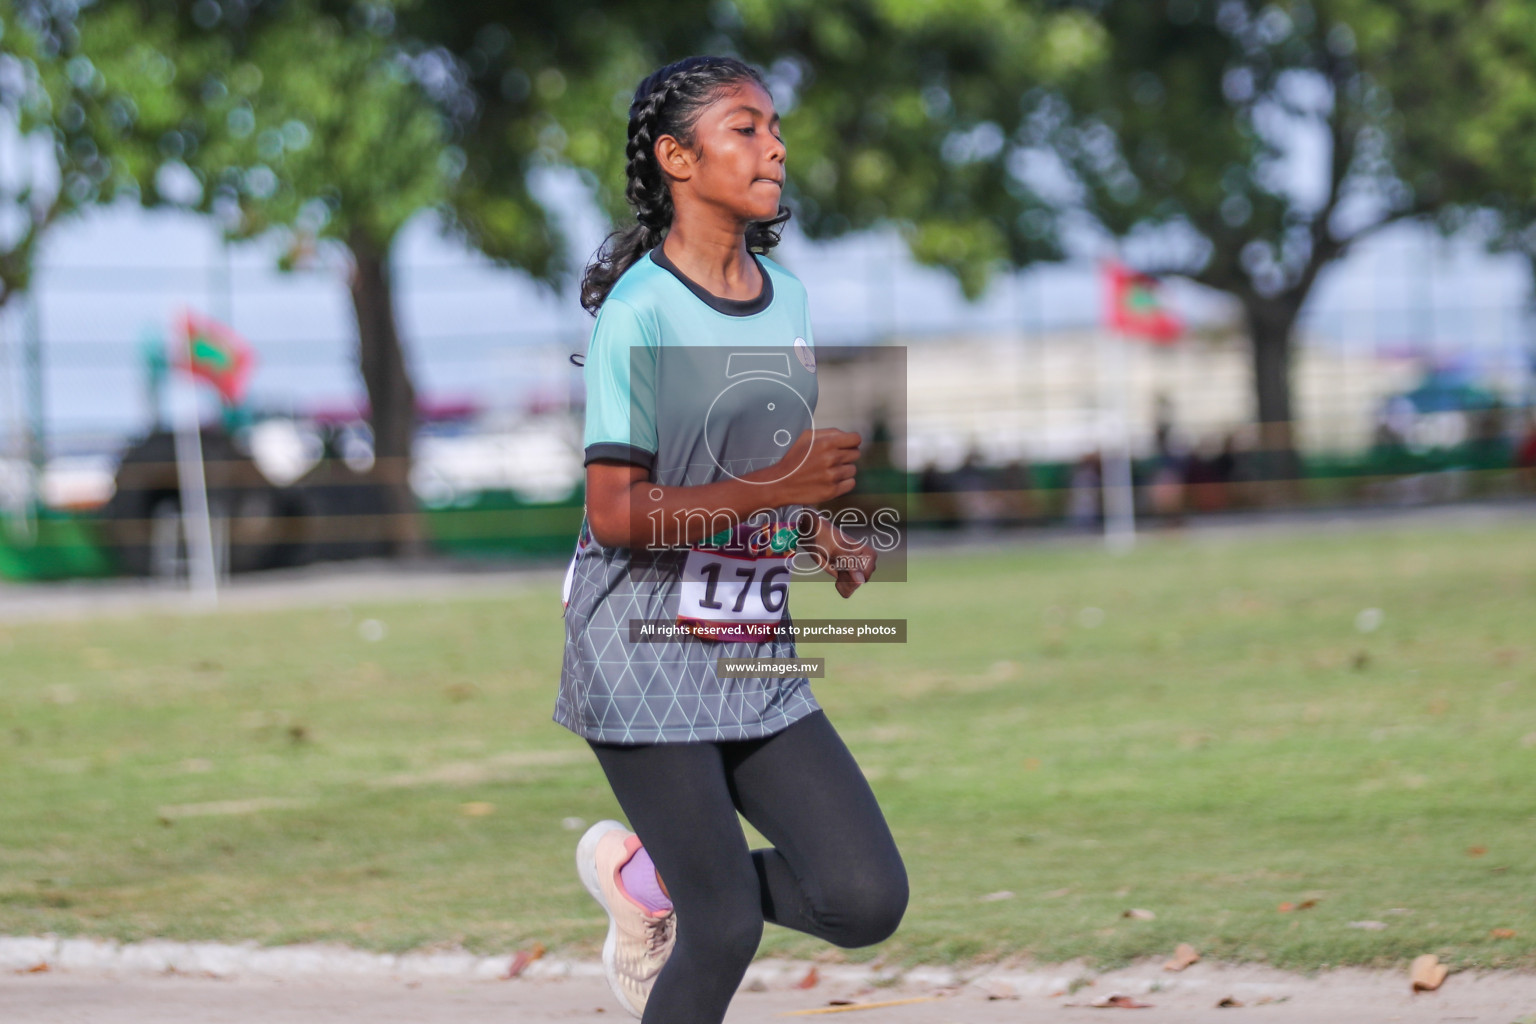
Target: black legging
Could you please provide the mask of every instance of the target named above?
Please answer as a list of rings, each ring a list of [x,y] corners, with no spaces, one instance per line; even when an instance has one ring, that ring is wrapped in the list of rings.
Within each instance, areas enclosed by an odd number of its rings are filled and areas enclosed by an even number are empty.
[[[677,912],[677,939],[672,954],[655,981],[641,1024],[719,1024],[759,946],[765,920],[803,932],[848,949],[875,944],[894,934],[909,901],[905,867],[874,796],[854,758],[820,709],[769,737],[739,741],[622,745],[589,740],[622,808],[655,864]],[[738,810],[774,847],[750,851],[736,814]]]

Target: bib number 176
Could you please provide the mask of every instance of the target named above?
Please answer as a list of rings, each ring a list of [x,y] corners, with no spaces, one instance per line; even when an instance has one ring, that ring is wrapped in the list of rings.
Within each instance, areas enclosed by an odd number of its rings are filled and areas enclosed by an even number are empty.
[[[679,598],[679,618],[699,623],[727,626],[748,623],[776,623],[782,618],[789,587],[789,558],[744,558],[695,549],[689,552],[685,563]]]

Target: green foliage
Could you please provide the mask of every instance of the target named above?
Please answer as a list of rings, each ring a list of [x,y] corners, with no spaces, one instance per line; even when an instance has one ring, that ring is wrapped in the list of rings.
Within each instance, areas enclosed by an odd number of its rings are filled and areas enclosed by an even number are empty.
[[[1041,4],[1004,2],[968,4],[849,0],[830,4],[806,2],[765,4],[746,19],[740,35],[744,52],[771,67],[794,95],[785,126],[790,145],[790,180],[804,228],[819,239],[884,223],[900,225],[916,259],[952,270],[968,296],[979,295],[993,271],[1059,255],[1054,207],[1044,201],[1020,171],[1041,155],[1030,125],[1054,89],[1093,72],[1106,44],[1097,22],[1078,12],[1050,12]]]
[[[623,200],[627,112],[635,87],[648,72],[672,60],[701,51],[735,53],[766,67],[779,100],[788,150],[789,200],[806,232],[816,239],[883,224],[899,226],[918,258],[954,271],[968,295],[979,295],[994,270],[1056,255],[1053,212],[1016,172],[1033,151],[1025,126],[1047,87],[1088,71],[1103,50],[1102,32],[1082,12],[1048,11],[1043,3],[1009,2],[931,4],[906,0],[687,2],[597,10],[582,3],[537,10],[508,0],[465,7],[422,5],[402,12],[402,28],[424,45],[452,54],[468,95],[459,140],[469,158],[454,208],[476,243],[497,256],[494,232],[486,230],[487,198],[505,183],[485,170],[547,162],[581,169],[616,224],[633,217]]]
[[[0,168],[0,214],[6,226],[0,233],[0,307],[29,286],[35,250],[49,226],[91,204],[115,199],[124,180],[109,143],[126,114],[122,107],[98,104],[104,90],[104,78],[88,57],[78,52],[77,37],[68,19],[45,0],[0,0],[0,128],[19,142],[20,153]],[[54,165],[52,172],[38,176],[38,167],[51,155]]]
[[[556,4],[530,4],[516,0],[490,0],[472,5],[410,3],[397,6],[399,45],[429,60],[437,73],[432,95],[450,124],[455,156],[462,168],[453,184],[445,211],[468,243],[493,258],[552,282],[576,269],[560,234],[530,191],[530,176],[541,170],[560,167],[623,169],[628,96],[649,67],[645,32],[664,32],[698,9],[698,4],[608,6],[585,0]]]
[[[1402,176],[1421,197],[1439,211],[1442,225],[1451,231],[1486,213],[1493,213],[1494,244],[1536,256],[1536,32],[1536,5],[1527,0],[1456,2],[1452,0],[1409,0],[1376,8],[1358,33],[1361,54],[1373,77],[1393,96],[1393,127],[1401,141],[1397,160]]]
[[[551,281],[572,268],[557,231],[529,190],[529,173],[554,165],[580,168],[615,221],[622,222],[625,119],[634,84],[655,66],[692,52],[736,52],[768,69],[786,116],[791,197],[801,226],[816,239],[883,224],[899,226],[917,259],[950,269],[974,297],[997,269],[1058,255],[1060,196],[1045,200],[1031,171],[1060,157],[1081,182],[1087,211],[1116,238],[1162,223],[1183,225],[1190,243],[1161,253],[1163,265],[1239,295],[1303,297],[1319,269],[1376,224],[1443,206],[1518,209],[1536,160],[1536,96],[1529,2],[1346,0],[1119,0],[1065,5],[1034,0],[751,0],[610,6],[587,0],[551,5],[498,0],[466,6],[409,0],[261,0],[229,5],[102,0],[73,15],[42,0],[9,0],[41,28],[10,11],[5,59],[27,65],[62,159],[86,158],[66,196],[73,203],[110,199],[125,180],[155,205],[184,164],[199,183],[193,207],[223,214],[239,236],[280,226],[304,234],[387,240],[417,210],[437,207],[475,248]],[[1280,120],[1320,128],[1330,148],[1323,195],[1300,195],[1281,180]],[[1373,216],[1342,227],[1335,216],[1348,196],[1376,203]],[[57,59],[32,61],[35,35]]]
[[[1258,2],[1254,0],[1114,0],[1102,13],[1111,50],[1100,71],[1070,93],[1074,116],[1061,115],[1054,134],[1060,152],[1087,186],[1086,207],[1109,233],[1121,239],[1149,225],[1176,225],[1185,231],[1185,242],[1166,245],[1152,260],[1160,270],[1182,273],[1246,300],[1281,298],[1298,307],[1322,266],[1341,255],[1352,242],[1385,223],[1422,210],[1393,174],[1388,98],[1356,59],[1354,23],[1376,9],[1364,2]],[[1312,167],[1296,161],[1295,139],[1309,131],[1316,142],[1298,152],[1320,154]],[[1341,206],[1351,199],[1366,210],[1342,224]]]
[[[129,163],[146,204],[174,203],[218,215],[233,237],[251,237],[279,227],[307,236],[366,243],[381,252],[414,213],[444,202],[456,171],[441,115],[414,79],[410,64],[387,36],[325,14],[316,3],[268,4],[233,25],[180,6],[108,0],[84,11],[78,22],[83,46],[94,55],[116,100],[136,107]],[[167,195],[168,171],[185,169],[196,183],[190,195]]]

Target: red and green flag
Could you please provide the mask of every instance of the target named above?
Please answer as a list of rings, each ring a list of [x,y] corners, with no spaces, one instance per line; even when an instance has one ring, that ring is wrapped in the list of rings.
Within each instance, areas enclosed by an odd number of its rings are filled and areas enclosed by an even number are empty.
[[[1163,305],[1159,293],[1160,283],[1151,276],[1134,271],[1115,261],[1104,263],[1107,287],[1106,323],[1111,329],[1130,336],[1143,338],[1159,344],[1169,344],[1178,339],[1183,331],[1183,322]]]
[[[228,405],[237,405],[243,397],[255,360],[249,344],[230,327],[186,309],[180,319],[176,352],[172,365],[212,383]]]

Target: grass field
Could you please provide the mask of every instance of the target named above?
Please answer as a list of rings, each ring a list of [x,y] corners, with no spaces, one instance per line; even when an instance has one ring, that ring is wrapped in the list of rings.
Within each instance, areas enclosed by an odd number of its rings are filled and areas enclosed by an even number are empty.
[[[908,645],[801,645],[829,662],[814,690],[870,777],[906,858],[913,895],[902,929],[882,947],[846,952],[850,960],[965,962],[1026,953],[1051,962],[1081,956],[1107,968],[1190,941],[1207,957],[1305,969],[1339,964],[1391,965],[1428,951],[1457,966],[1536,966],[1536,800],[1536,524],[1437,532],[1398,530],[1315,536],[1151,540],[1121,559],[1088,545],[914,558],[910,584],[867,587],[845,603],[828,586],[796,585],[795,615],[907,617]],[[385,952],[456,944],[491,954],[542,941],[554,954],[596,956],[606,920],[575,877],[568,820],[620,815],[586,744],[551,721],[562,632],[556,574],[545,591],[460,601],[0,627],[0,934],[83,934],[121,939],[334,940]],[[831,947],[770,926],[763,952],[809,956]]]

